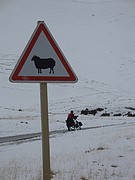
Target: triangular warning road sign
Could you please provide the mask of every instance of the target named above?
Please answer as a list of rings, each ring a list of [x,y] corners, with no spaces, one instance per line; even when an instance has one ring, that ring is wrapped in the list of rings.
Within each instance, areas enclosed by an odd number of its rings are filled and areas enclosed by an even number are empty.
[[[69,64],[66,59],[61,50],[54,39],[44,22],[40,21],[42,22],[38,22],[37,26],[30,39],[19,60],[9,78],[11,82],[62,82],[77,82],[77,77]]]

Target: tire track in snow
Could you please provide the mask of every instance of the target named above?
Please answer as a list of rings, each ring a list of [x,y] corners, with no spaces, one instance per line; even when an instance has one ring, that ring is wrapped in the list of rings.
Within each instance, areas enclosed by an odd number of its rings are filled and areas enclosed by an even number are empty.
[[[7,145],[10,143],[15,144],[26,142],[38,140],[41,140],[42,133],[40,132],[37,133],[25,134],[13,136],[1,137],[0,140],[0,146]],[[103,125],[99,126],[86,127],[81,129],[81,131],[84,130],[94,129],[103,128],[114,126],[121,126],[126,124],[128,125],[125,121],[124,123],[116,124]],[[56,130],[49,132],[50,139],[51,138],[57,137],[55,136],[60,134],[67,133],[71,133],[67,130],[66,129],[62,130]]]

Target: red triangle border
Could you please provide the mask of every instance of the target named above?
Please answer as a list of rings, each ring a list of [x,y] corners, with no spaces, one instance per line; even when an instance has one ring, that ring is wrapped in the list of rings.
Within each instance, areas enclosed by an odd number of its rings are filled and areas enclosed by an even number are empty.
[[[71,67],[67,61],[65,57],[57,44],[52,35],[47,27],[44,22],[39,22],[37,26],[26,47],[12,73],[9,78],[11,82],[47,82],[77,82],[77,77],[73,71]],[[69,75],[70,76],[19,76],[19,74],[30,53],[38,38],[41,32],[45,32],[44,33],[46,37],[50,43],[52,47],[61,61],[63,65],[67,71]]]

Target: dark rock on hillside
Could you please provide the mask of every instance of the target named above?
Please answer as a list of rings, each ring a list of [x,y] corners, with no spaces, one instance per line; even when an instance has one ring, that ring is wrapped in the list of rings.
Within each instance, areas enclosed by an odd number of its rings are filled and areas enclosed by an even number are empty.
[[[111,111],[110,113],[107,113],[107,108],[102,108],[90,109],[90,111],[87,107],[86,109],[81,111],[81,114],[86,115],[94,115],[95,116],[98,112],[102,112],[102,113],[97,114],[100,116],[115,116],[113,117],[120,116],[135,117],[135,108],[131,107],[126,107],[124,108],[130,110],[126,112],[124,109],[123,112],[120,112],[118,108],[117,112],[115,109],[115,112]],[[103,112],[101,111],[105,111]]]
[[[92,110],[89,110],[89,114],[96,115],[97,111],[96,109]]]
[[[135,117],[135,114],[130,113],[132,112],[128,112],[123,115],[124,116],[131,117]]]
[[[104,109],[103,108],[99,108],[91,110],[87,110],[89,109],[87,107],[86,109],[81,111],[81,114],[86,115],[90,114],[95,115],[97,115],[95,114],[99,111],[103,111]]]
[[[122,114],[120,113],[116,114],[113,114],[113,116],[122,116]]]
[[[104,113],[102,114],[100,115],[102,116],[110,116],[110,113]]]
[[[101,111],[105,110],[102,108],[97,108],[96,110],[101,112]]]
[[[86,107],[86,109],[81,111],[81,114],[85,115],[89,114],[89,111]]]
[[[127,114],[128,117],[135,117],[135,114],[133,114],[129,112]]]
[[[131,110],[135,110],[135,108],[129,107],[124,107],[127,109]]]

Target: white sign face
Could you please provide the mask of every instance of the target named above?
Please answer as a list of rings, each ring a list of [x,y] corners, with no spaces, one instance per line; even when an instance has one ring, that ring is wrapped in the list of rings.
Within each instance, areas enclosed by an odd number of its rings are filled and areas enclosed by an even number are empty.
[[[65,57],[55,41],[48,29],[44,23],[45,22],[40,22],[34,32],[24,51],[10,77],[10,81],[13,82],[17,81],[18,82],[70,82],[76,82],[77,78],[71,67],[67,61]]]
[[[24,64],[19,74],[19,76],[37,76],[66,76],[68,77],[69,75],[67,71],[62,63],[54,50],[51,46],[51,45],[48,41],[46,37],[44,35],[42,31],[37,40],[36,43],[33,47],[33,48],[28,57],[26,62]],[[55,65],[53,69],[54,70],[54,74],[53,72],[49,73],[50,71],[50,69],[49,68],[43,69],[42,68],[40,73],[38,73],[38,69],[35,66],[35,64],[34,59],[32,62],[32,58],[35,56],[37,56],[41,59],[37,59],[37,61],[44,60],[44,63],[45,65],[48,58],[52,58],[55,62]]]

